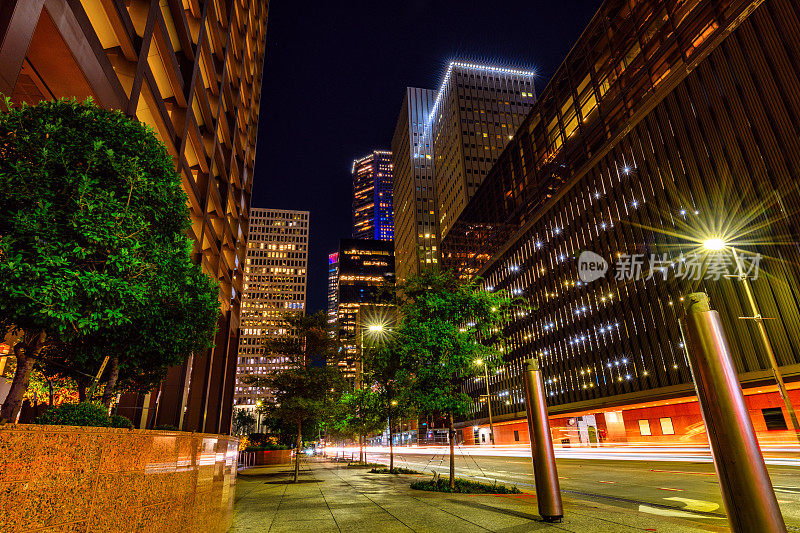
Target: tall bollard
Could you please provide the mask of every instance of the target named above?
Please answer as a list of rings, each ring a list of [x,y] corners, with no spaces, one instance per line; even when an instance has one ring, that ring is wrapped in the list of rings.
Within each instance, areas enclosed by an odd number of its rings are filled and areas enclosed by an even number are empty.
[[[682,328],[686,338],[687,354],[704,420],[712,454],[731,528],[735,533],[786,533],[786,528],[754,431],[718,312],[710,309],[708,297],[705,293],[694,293],[685,298],[686,315],[682,320]]]
[[[543,383],[537,359],[533,358],[525,362],[525,372],[526,404],[537,500],[539,513],[544,520],[549,522],[560,521],[563,516],[563,509],[548,416]]]

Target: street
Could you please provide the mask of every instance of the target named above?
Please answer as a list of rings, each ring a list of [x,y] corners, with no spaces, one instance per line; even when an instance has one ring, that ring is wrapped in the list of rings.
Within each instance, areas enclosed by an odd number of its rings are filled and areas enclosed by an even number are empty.
[[[727,527],[723,502],[713,465],[707,453],[699,449],[683,449],[677,460],[671,460],[673,451],[665,453],[663,449],[629,451],[627,455],[636,454],[634,458],[619,459],[587,458],[614,454],[615,450],[574,449],[557,451],[557,464],[561,488],[565,498],[587,500],[655,515],[680,517],[708,527]],[[520,449],[458,447],[456,451],[456,474],[460,477],[519,486],[532,491],[534,481],[530,459],[521,456]],[[797,461],[783,450],[773,450],[767,462],[775,491],[788,528],[793,531],[800,531],[800,468],[786,465]],[[395,449],[395,466],[426,472],[447,473],[449,460],[447,447],[399,448]],[[388,449],[368,448],[368,461],[388,463]],[[338,449],[342,453],[358,453],[357,448]],[[337,450],[329,449],[327,454],[334,455]],[[581,457],[564,457],[565,453]],[[638,459],[647,455],[649,459]]]

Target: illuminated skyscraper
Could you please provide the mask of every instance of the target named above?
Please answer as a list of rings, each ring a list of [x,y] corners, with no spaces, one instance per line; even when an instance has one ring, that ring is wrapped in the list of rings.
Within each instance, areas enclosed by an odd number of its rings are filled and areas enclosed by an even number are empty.
[[[372,153],[353,162],[352,168],[353,182],[353,239],[369,239],[389,241],[393,240],[394,230],[392,190],[393,186],[393,176],[391,152],[377,150]]]
[[[455,61],[449,64],[425,127],[434,149],[434,180],[439,221],[439,237],[443,238],[484,179],[496,160],[529,112],[535,100],[534,72]]]
[[[332,335],[334,334],[337,322],[338,306],[339,260],[339,253],[335,252],[328,255],[328,279],[327,308],[327,323]]]
[[[230,430],[238,340],[242,280],[256,144],[267,21],[267,2],[195,1],[81,1],[3,0],[0,4],[0,91],[16,103],[63,97],[92,98],[100,107],[119,110],[149,125],[165,145],[185,186],[192,225],[187,234],[194,243],[192,257],[220,286],[221,312],[213,348],[191,355],[184,365],[170,369],[166,378],[152,394],[124,394],[116,412],[132,419],[138,427],[168,424],[189,432],[226,433]]]
[[[338,284],[336,294],[338,335],[344,346],[345,358],[339,363],[346,378],[354,378],[356,373],[355,363],[360,346],[359,331],[359,311],[364,306],[389,305],[388,294],[382,291],[383,284],[394,282],[394,263],[393,242],[387,241],[356,239],[341,239],[338,255]]]
[[[242,312],[241,333],[239,345],[235,400],[235,404],[243,406],[255,406],[256,401],[267,392],[245,384],[242,379],[247,375],[262,376],[272,370],[286,368],[286,359],[278,354],[265,354],[262,344],[265,338],[285,336],[291,334],[285,319],[288,314],[304,313],[306,296],[309,224],[309,212],[274,209],[252,208],[250,218],[250,232],[247,245]]]
[[[433,90],[407,87],[392,142],[392,155],[394,175],[395,225],[395,256],[398,280],[404,280],[418,273],[426,266],[434,266],[438,261],[438,222],[436,214],[436,199],[433,178],[433,152],[430,142],[425,135],[425,124],[433,106],[437,92]]]
[[[436,266],[440,257],[439,243],[477,189],[535,101],[534,72],[455,61],[449,64],[439,91],[407,87],[392,142],[395,177],[394,195],[397,207],[396,218],[396,254],[398,279],[403,280],[427,267]]]

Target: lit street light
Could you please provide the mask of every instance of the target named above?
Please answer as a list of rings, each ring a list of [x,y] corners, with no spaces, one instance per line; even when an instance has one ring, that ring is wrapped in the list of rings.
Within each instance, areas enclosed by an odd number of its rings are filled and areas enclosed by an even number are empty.
[[[477,359],[475,362],[476,365],[484,365],[484,371],[486,391],[486,398],[488,409],[489,422],[490,432],[490,442],[493,446],[495,443],[493,428],[492,413],[491,402],[491,398],[489,389],[488,376],[488,362],[485,362],[481,359]]]
[[[800,439],[800,425],[790,399],[770,341],[764,324],[764,320],[757,305],[752,288],[739,256],[733,246],[729,246],[723,238],[714,237],[703,241],[703,247],[710,252],[716,252],[729,248],[733,256],[736,267],[736,277],[741,281],[753,315],[749,317],[739,317],[755,321],[772,371],[781,396],[785,404],[792,428]]]
[[[711,238],[704,241],[703,244],[704,248],[710,251],[717,251],[721,250],[725,248],[726,244],[724,240],[720,238]]]

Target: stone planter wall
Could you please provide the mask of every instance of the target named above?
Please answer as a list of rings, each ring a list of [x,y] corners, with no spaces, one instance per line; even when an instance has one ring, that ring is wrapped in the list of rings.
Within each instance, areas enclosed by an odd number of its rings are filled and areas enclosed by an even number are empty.
[[[181,532],[226,532],[231,525],[236,473],[238,439],[230,436],[179,432],[62,426],[10,425],[0,426],[0,532],[23,531],[45,528],[49,531],[112,532],[154,531]]]
[[[261,465],[291,464],[292,450],[263,450],[261,451],[255,451],[255,465]]]

